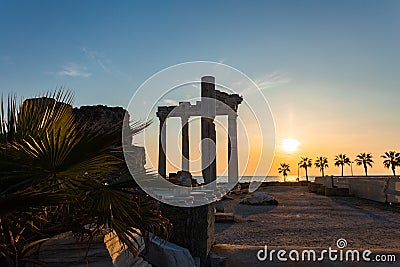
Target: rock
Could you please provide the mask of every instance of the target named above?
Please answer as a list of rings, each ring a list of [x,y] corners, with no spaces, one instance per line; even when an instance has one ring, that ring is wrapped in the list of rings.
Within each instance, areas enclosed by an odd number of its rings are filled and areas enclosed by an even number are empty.
[[[66,232],[55,236],[44,242],[41,246],[39,252],[39,260],[46,262],[51,266],[61,267],[68,266],[77,266],[85,264],[86,260],[91,263],[99,266],[106,267],[113,266],[112,260],[104,242],[103,243],[102,237],[95,237],[86,257],[87,246],[86,242],[78,242],[72,233],[73,232]]]
[[[195,265],[196,267],[200,267],[201,261],[199,257],[194,257]]]
[[[325,188],[325,195],[328,196],[349,196],[349,189],[347,188]]]
[[[147,248],[144,254],[145,259],[151,264],[155,266],[170,267],[180,266],[191,267],[196,267],[195,262],[188,249],[179,246],[173,243],[166,241],[159,237],[155,236],[150,233],[150,237],[149,242],[146,243]]]
[[[225,195],[223,196],[222,196],[221,200],[233,200],[235,199],[226,195]]]
[[[225,263],[227,259],[226,257],[219,256],[214,254],[210,254],[210,259],[211,267],[220,267],[224,266]]]
[[[218,223],[230,223],[235,222],[234,218],[234,214],[232,213],[217,213],[219,212],[215,213],[215,222]]]
[[[230,191],[231,194],[240,195],[242,193],[241,190],[241,186],[242,185],[238,184]]]
[[[133,262],[131,266],[133,267],[137,267],[138,266],[144,261],[142,257],[136,257]]]
[[[276,199],[275,199],[271,196],[261,192],[254,192],[254,193],[244,198],[240,201],[240,204],[251,205],[278,205],[278,203]]]
[[[132,266],[137,267],[141,266],[144,261],[143,258],[139,257],[138,257],[136,261],[135,259],[135,261],[132,265]]]
[[[112,232],[108,234],[96,236],[93,240],[89,250],[87,252],[87,245],[86,240],[83,242],[79,242],[71,232],[67,232],[55,236],[44,242],[41,246],[39,252],[39,260],[46,262],[51,266],[59,267],[76,266],[88,266],[113,267],[131,267],[148,266],[147,262],[140,257],[131,253],[120,241],[118,237]],[[138,247],[138,252],[142,251],[144,247],[144,240],[138,235],[136,235],[136,240],[140,247]],[[143,265],[143,261],[147,265]]]
[[[318,189],[321,185],[317,183],[313,182],[315,183],[310,183],[308,186],[308,188],[309,192],[316,193]]]
[[[176,173],[170,173],[169,176],[169,181],[177,185],[188,187],[197,187],[198,185],[197,180],[193,178],[190,172],[184,171],[179,171]]]
[[[309,183],[308,186],[309,192],[312,192],[320,195],[324,195],[325,193],[325,186],[323,184],[319,184],[314,182],[315,183]]]
[[[224,211],[224,207],[222,203],[218,202],[216,202],[215,205],[216,212],[221,213],[225,212]]]
[[[145,262],[142,258],[142,262],[141,260],[140,264],[135,265],[131,265],[131,267],[148,267],[149,265],[149,264],[146,260]]]

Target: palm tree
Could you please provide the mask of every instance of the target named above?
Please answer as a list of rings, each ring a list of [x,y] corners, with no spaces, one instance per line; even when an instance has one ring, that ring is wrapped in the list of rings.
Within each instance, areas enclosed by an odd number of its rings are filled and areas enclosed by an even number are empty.
[[[321,156],[317,158],[314,164],[316,168],[319,168],[321,172],[323,177],[324,177],[324,172],[325,168],[326,168],[330,167],[328,165],[328,159],[325,157]]]
[[[281,163],[280,166],[282,166],[278,168],[279,173],[282,173],[284,178],[284,183],[286,179],[286,177],[290,171],[290,165],[285,163]]]
[[[371,153],[362,153],[358,154],[355,160],[355,163],[360,166],[363,165],[365,172],[366,176],[368,176],[367,167],[372,167],[372,165],[374,162],[372,158],[372,157]]]
[[[384,158],[383,165],[384,163],[384,167],[389,168],[387,169],[391,168],[394,176],[396,176],[396,174],[395,170],[397,166],[400,166],[400,153],[393,151],[388,151],[390,152],[385,152],[385,154],[380,157]]]
[[[308,181],[308,168],[311,167],[312,167],[312,160],[310,158],[306,157],[302,157],[299,163],[298,163],[300,168],[304,168],[305,169],[306,177],[306,181]]]
[[[108,131],[102,131],[100,125],[88,126],[88,123],[76,120],[72,111],[72,95],[59,90],[53,94],[46,94],[45,97],[27,100],[18,105],[15,97],[9,97],[7,104],[0,98],[0,230],[0,262],[5,262],[6,266],[22,265],[22,261],[28,261],[27,256],[32,253],[31,249],[49,235],[72,230],[74,233],[82,235],[88,231],[84,226],[89,225],[94,226],[90,231],[94,235],[105,230],[113,229],[121,241],[135,254],[137,247],[133,240],[133,229],[139,229],[142,234],[153,230],[165,236],[169,230],[170,224],[146,197],[138,193],[132,178],[128,175],[111,178],[111,174],[124,163],[115,155],[122,154],[122,148],[115,145],[121,138],[121,124],[112,125]],[[143,123],[131,128],[132,134],[138,133],[149,124]],[[135,174],[141,177],[155,177],[145,171],[138,170]]]
[[[338,154],[340,155],[336,155],[334,161],[335,159],[335,161],[334,165],[339,167],[340,165],[341,167],[341,176],[343,176],[344,172],[344,165],[350,165],[351,162],[350,161],[349,157],[345,154]]]

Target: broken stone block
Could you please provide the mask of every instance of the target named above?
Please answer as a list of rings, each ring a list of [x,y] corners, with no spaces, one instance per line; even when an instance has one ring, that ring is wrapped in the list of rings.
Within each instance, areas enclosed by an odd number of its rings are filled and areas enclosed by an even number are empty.
[[[247,196],[240,201],[240,204],[251,205],[277,205],[278,203],[278,201],[271,196],[267,194],[260,192],[254,192],[254,193],[248,196]]]

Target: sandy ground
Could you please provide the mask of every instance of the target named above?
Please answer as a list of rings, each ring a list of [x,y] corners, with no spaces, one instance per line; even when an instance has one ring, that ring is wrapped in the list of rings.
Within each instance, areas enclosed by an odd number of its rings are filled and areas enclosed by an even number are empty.
[[[309,193],[306,187],[273,186],[258,189],[259,191],[267,193],[275,197],[280,204],[276,206],[250,206],[238,204],[242,196],[232,196],[235,200],[224,200],[219,204],[224,206],[226,212],[234,212],[237,223],[216,223],[216,244],[213,249],[214,253],[223,256],[228,256],[227,266],[273,266],[280,265],[279,262],[259,262],[256,257],[257,251],[267,245],[271,249],[305,249],[314,248],[319,251],[330,247],[337,249],[336,242],[340,237],[347,240],[347,249],[370,250],[375,254],[397,254],[398,263],[394,265],[400,266],[400,209],[393,208],[382,204],[351,197],[327,197]],[[342,263],[332,263],[324,261],[322,266],[359,266],[356,264]],[[308,262],[306,265],[297,263],[298,266],[311,266]],[[371,266],[378,265],[375,261]],[[364,266],[365,262],[359,265]]]

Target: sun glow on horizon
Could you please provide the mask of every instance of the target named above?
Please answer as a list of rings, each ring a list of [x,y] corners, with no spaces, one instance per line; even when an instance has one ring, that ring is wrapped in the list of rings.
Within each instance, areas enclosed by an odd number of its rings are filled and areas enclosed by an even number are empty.
[[[281,149],[286,152],[291,153],[297,151],[298,147],[301,144],[297,140],[288,138],[289,139],[283,139],[281,143]]]

